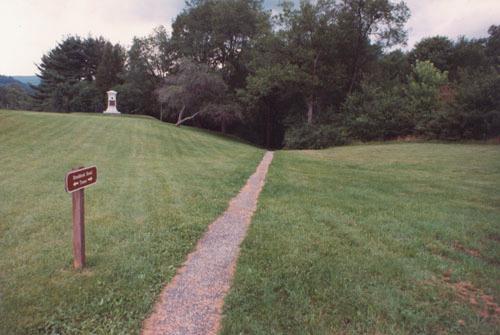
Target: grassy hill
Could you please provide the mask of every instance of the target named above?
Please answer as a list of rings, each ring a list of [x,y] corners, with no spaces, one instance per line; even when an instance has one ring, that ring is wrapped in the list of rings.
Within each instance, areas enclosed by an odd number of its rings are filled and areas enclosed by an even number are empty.
[[[500,146],[463,144],[397,143],[351,146],[315,151],[277,151],[249,233],[244,243],[233,286],[225,306],[222,334],[498,334],[500,319],[500,285]],[[262,150],[201,131],[175,127],[146,118],[114,117],[99,115],[35,113],[0,111],[0,334],[65,333],[129,334],[138,332],[164,282],[170,279],[210,222],[226,208],[228,200],[237,193],[262,157]],[[99,183],[86,191],[87,251],[89,267],[80,273],[71,269],[71,196],[64,192],[63,176],[73,166],[96,164],[99,170]]]
[[[165,280],[171,278],[210,222],[224,211],[230,198],[236,194],[256,167],[262,156],[263,151],[247,145],[188,128],[178,128],[146,118],[114,117],[100,115],[39,113],[0,111],[0,334],[71,333],[136,334]],[[71,226],[71,196],[64,191],[64,176],[72,167],[96,164],[99,172],[98,183],[86,190],[86,231],[88,268],[81,272],[72,271]]]
[[[317,151],[284,151],[276,153],[248,235],[243,245],[232,291],[226,299],[224,324],[222,334],[499,334],[500,316],[500,145],[483,145],[412,143],[350,146]]]

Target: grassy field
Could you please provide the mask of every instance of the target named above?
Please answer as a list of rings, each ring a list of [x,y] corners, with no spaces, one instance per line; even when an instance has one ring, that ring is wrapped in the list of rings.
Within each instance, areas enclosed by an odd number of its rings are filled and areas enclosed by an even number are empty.
[[[248,235],[243,245],[233,288],[226,300],[222,334],[500,334],[500,268],[500,146],[486,145],[419,144],[388,144],[353,146],[317,151],[277,152]]]
[[[149,119],[89,115],[34,113],[0,111],[0,335],[37,333],[68,334],[125,334],[138,333],[143,319],[148,313],[162,285],[171,278],[210,222],[225,209],[230,198],[236,194],[256,167],[264,152],[250,146],[186,128],[178,128]],[[72,271],[71,234],[71,196],[64,191],[64,176],[73,166],[97,164],[99,174],[98,183],[86,191],[86,227],[88,268],[81,272]]]
[[[226,300],[222,334],[500,334],[500,145],[422,144],[354,145],[319,151],[277,151],[249,233],[244,243],[233,288]],[[262,157],[262,150],[189,128],[178,128],[149,119],[77,114],[56,114],[0,111],[0,334],[129,334],[138,332],[162,285],[171,278],[210,222],[227,207],[228,200],[237,193]],[[86,191],[87,248],[88,268],[79,272],[72,270],[71,237],[71,196],[64,192],[63,177],[72,166],[97,164],[100,181]]]

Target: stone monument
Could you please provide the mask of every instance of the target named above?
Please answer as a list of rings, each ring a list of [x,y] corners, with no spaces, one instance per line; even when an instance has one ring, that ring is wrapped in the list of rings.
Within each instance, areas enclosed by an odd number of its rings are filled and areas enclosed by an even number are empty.
[[[121,114],[117,109],[117,103],[116,98],[117,92],[112,90],[111,90],[107,92],[108,99],[107,108],[103,113],[106,114]]]

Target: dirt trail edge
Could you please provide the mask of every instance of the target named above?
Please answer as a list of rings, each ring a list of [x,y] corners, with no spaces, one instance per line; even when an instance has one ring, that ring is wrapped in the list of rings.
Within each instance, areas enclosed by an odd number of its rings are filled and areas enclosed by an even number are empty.
[[[237,196],[232,199],[227,210],[209,226],[207,231],[199,241],[195,250],[189,256],[172,280],[163,290],[152,314],[144,321],[142,335],[172,334],[195,335],[216,334],[219,329],[224,298],[230,287],[240,249],[240,244],[244,239],[253,214],[256,209],[259,195],[264,185],[267,172],[273,158],[273,152],[267,151],[256,170],[248,180]]]

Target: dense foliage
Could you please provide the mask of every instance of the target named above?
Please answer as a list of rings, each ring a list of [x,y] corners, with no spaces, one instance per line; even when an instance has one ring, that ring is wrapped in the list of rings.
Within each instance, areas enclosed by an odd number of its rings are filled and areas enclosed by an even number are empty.
[[[31,108],[33,104],[32,99],[30,94],[34,92],[33,91],[28,84],[22,82],[12,77],[0,75],[0,108],[10,109],[17,110],[27,109]]]
[[[35,100],[39,109],[61,112],[97,112],[102,111],[105,102],[104,93],[120,81],[119,76],[124,67],[125,58],[123,48],[118,45],[113,45],[102,38],[90,38],[82,39],[78,37],[70,36],[60,43],[46,55],[44,55],[38,68],[40,72],[41,83],[36,88]]]
[[[277,15],[263,9],[262,0],[188,0],[184,9],[174,20],[170,35],[165,27],[158,27],[149,36],[134,39],[128,51],[101,38],[68,37],[42,58],[39,66],[41,83],[36,89],[34,108],[39,110],[97,112],[104,110],[105,91],[112,88],[118,91],[119,111],[126,113],[151,115],[167,122],[188,123],[199,127],[230,132],[260,145],[270,147],[315,148],[344,143],[354,140],[382,140],[408,136],[437,139],[484,139],[498,136],[500,132],[500,26],[490,26],[487,38],[475,39],[461,38],[455,41],[443,36],[425,38],[407,52],[395,48],[404,46],[407,36],[405,25],[411,13],[404,2],[395,0],[325,0],[292,2],[284,1]]]

